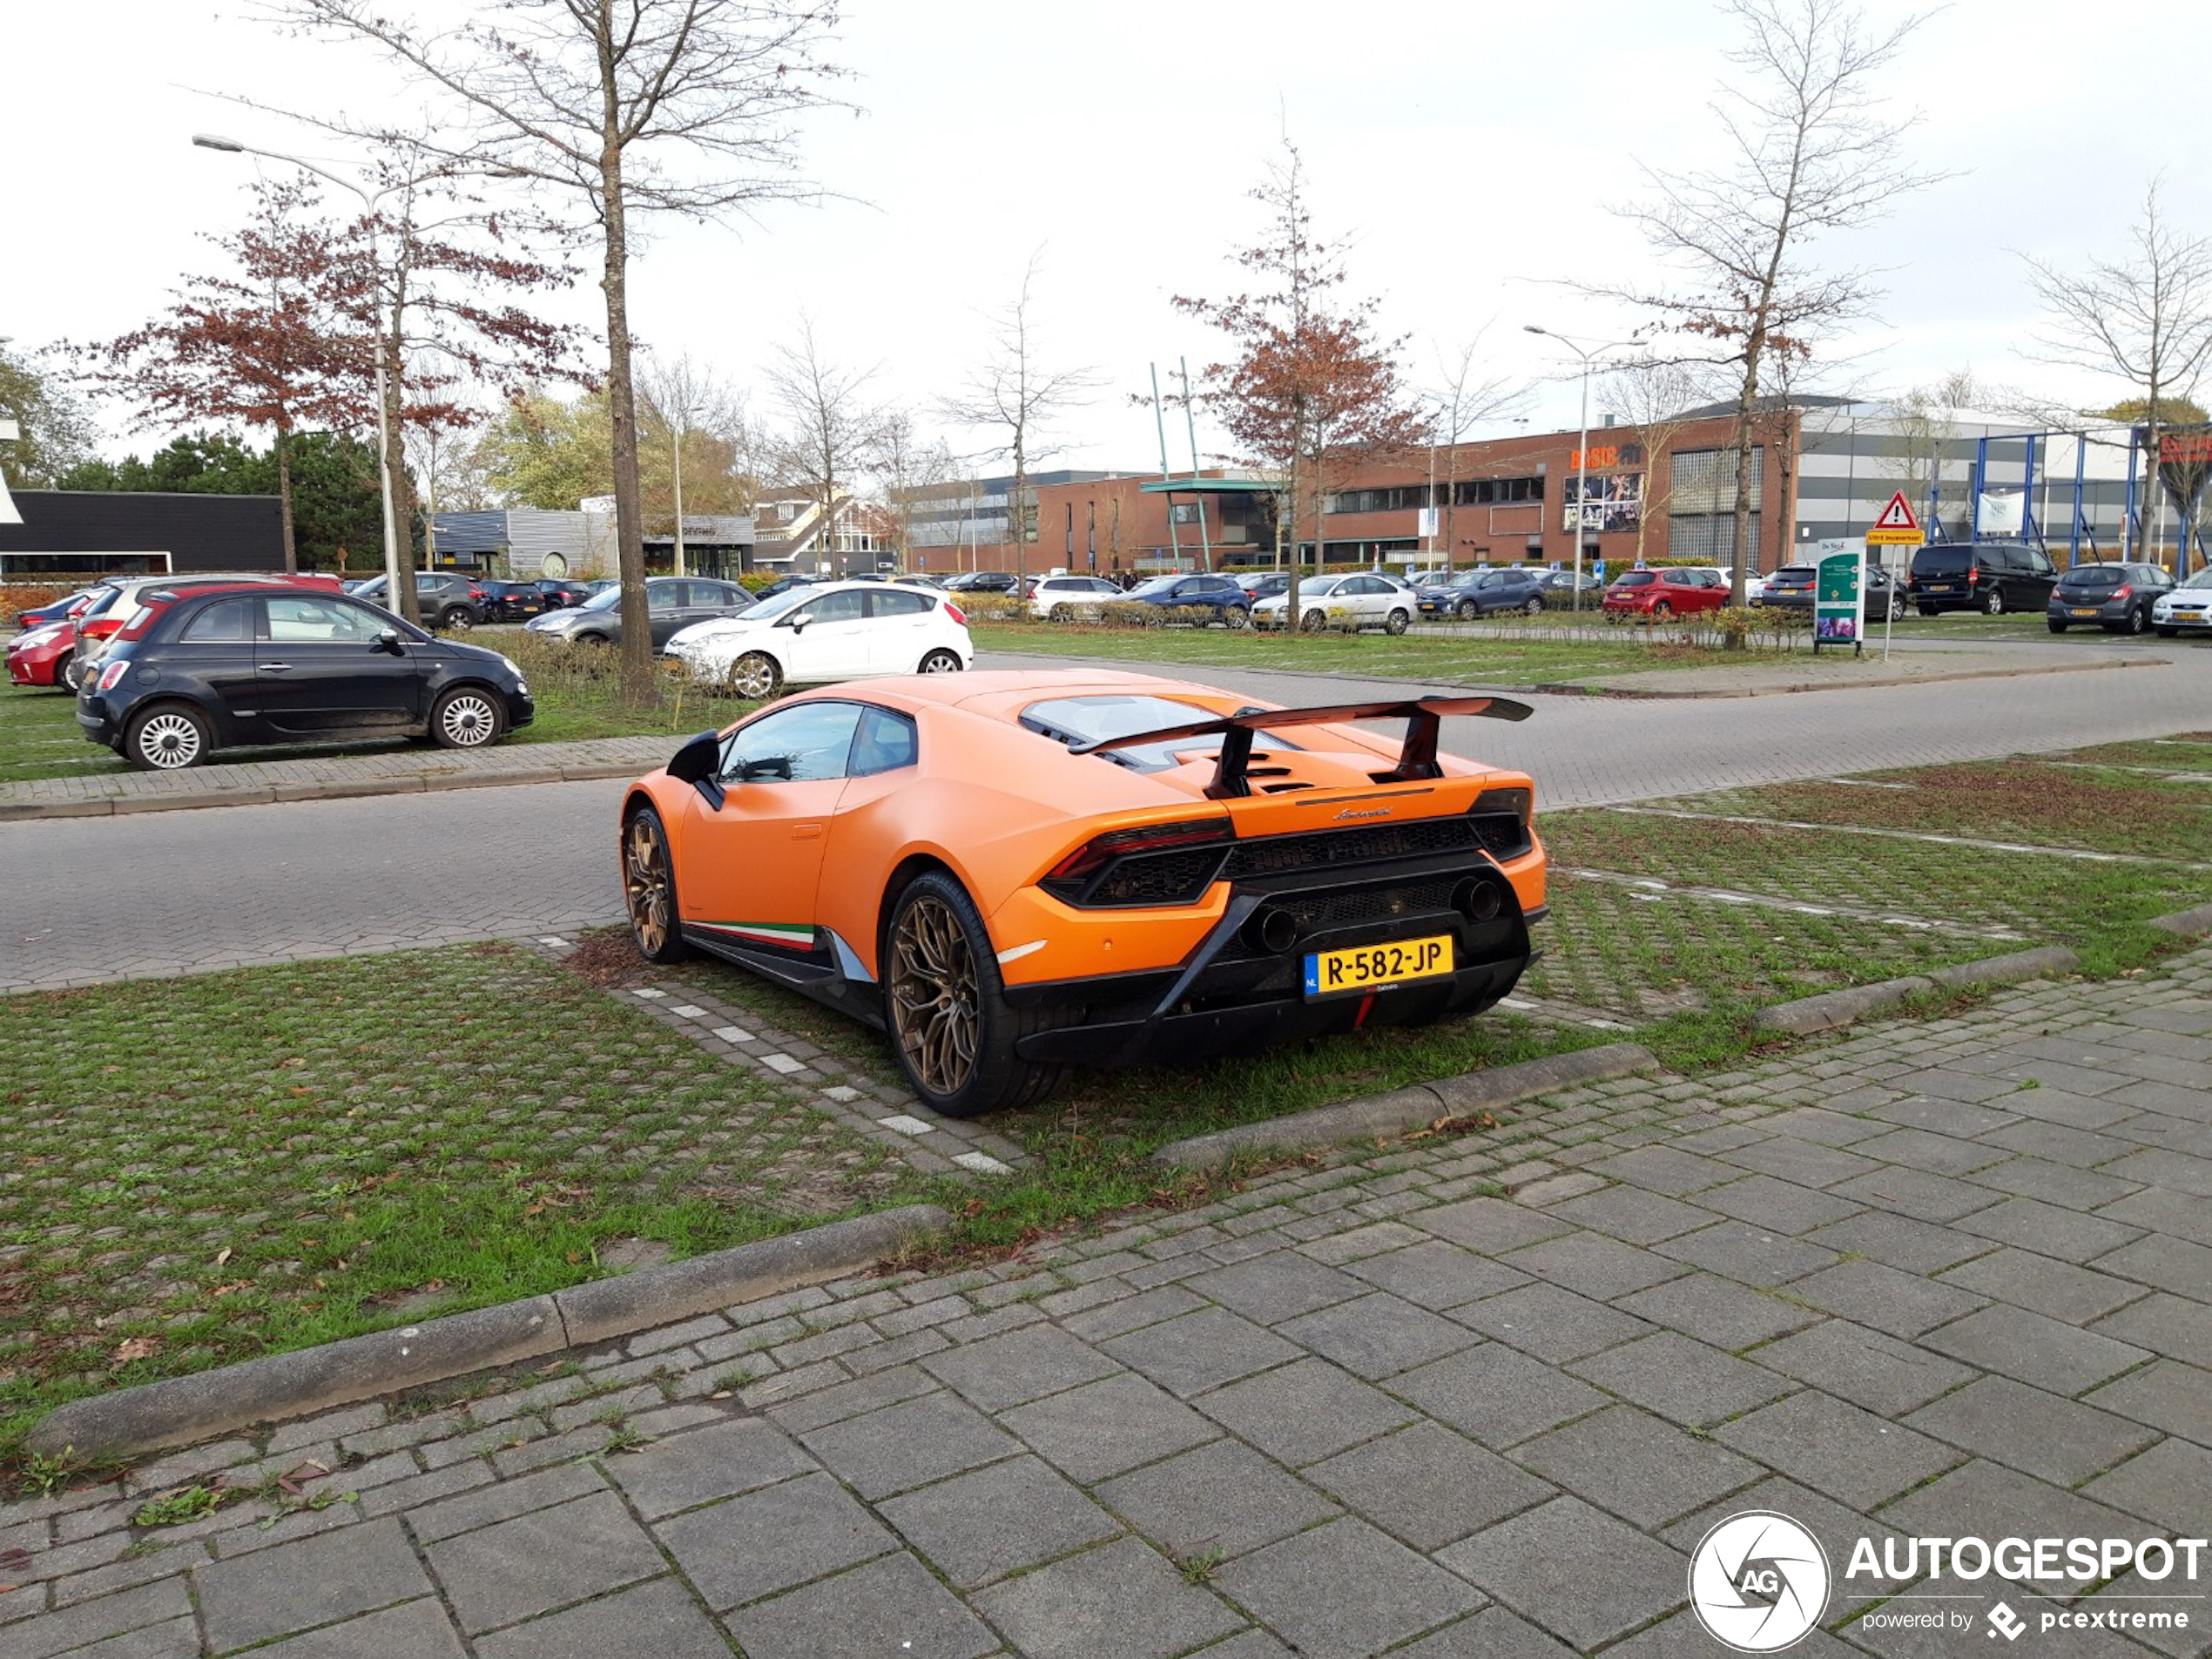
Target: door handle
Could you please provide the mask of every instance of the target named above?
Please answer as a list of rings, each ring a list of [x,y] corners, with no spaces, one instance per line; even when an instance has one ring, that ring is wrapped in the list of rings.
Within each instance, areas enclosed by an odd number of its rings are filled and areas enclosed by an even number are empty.
[[[282,672],[289,671],[293,665],[287,663],[264,663],[257,665],[259,672]]]

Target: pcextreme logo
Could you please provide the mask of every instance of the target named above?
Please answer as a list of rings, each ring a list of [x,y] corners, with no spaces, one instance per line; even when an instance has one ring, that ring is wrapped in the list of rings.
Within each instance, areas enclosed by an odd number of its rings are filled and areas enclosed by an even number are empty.
[[[1868,1593],[1878,1595],[1878,1584],[1915,1584],[1858,1615],[1861,1630],[1974,1631],[2008,1645],[2030,1631],[2188,1630],[2208,1597],[2197,1588],[2209,1542],[2205,1539],[1980,1538],[1929,1537],[1858,1538],[1849,1555],[1843,1578],[1869,1580]],[[1827,1556],[1808,1528],[1775,1512],[1749,1511],[1730,1516],[1708,1531],[1691,1556],[1689,1596],[1696,1618],[1716,1640],[1738,1653],[1773,1653],[1790,1648],[1814,1629],[1827,1606],[1832,1587]],[[2001,1599],[1978,1613],[1956,1605],[1975,1598],[1926,1585],[1971,1586],[1993,1576],[2016,1596],[2028,1597],[2034,1584],[2063,1581],[2080,1588],[2132,1574],[2147,1586],[2144,1593],[2105,1592],[2069,1604],[2032,1598],[2026,1615]]]

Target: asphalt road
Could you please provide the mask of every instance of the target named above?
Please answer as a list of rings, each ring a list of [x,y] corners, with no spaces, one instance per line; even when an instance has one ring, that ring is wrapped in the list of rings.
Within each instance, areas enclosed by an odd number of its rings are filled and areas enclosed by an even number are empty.
[[[485,938],[541,934],[620,919],[612,816],[623,786],[617,780],[9,824],[0,834],[0,989],[20,989]],[[2165,665],[1749,698],[1642,701],[1531,695],[1538,713],[1522,725],[1467,718],[1447,723],[1446,749],[1527,771],[1537,779],[1539,808],[1634,800],[1727,786],[2033,752],[2212,726],[2212,651],[2114,641],[2114,661],[2168,658]],[[1321,703],[1406,695],[1405,683],[1208,671],[1203,678],[1264,701]]]

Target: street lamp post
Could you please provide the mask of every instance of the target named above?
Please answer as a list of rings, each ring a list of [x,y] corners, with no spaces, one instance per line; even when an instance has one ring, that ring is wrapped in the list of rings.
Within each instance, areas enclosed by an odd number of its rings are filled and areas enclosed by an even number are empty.
[[[374,354],[374,381],[377,415],[387,609],[403,616],[388,424],[386,348],[380,298],[377,344]],[[395,185],[373,193],[362,184],[298,157],[250,146],[219,135],[195,134],[191,141],[197,146],[226,152],[251,154],[298,166],[355,193],[361,200],[368,228],[372,270],[381,273],[377,255],[375,214],[377,202],[403,185]]]
[[[1630,341],[1607,342],[1585,348],[1576,344],[1572,339],[1536,325],[1523,325],[1523,331],[1555,340],[1581,358],[1580,435],[1577,449],[1577,488],[1573,525],[1574,544],[1574,587],[1571,604],[1575,611],[1581,608],[1584,517],[1587,503],[1588,395],[1590,367],[1595,358],[1604,351],[1636,342]]]

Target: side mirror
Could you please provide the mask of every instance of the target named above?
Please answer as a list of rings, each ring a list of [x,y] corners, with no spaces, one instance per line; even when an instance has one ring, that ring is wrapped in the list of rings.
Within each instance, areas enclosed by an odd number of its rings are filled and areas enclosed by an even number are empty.
[[[671,758],[666,769],[672,778],[692,786],[717,808],[722,805],[725,795],[718,777],[720,758],[720,737],[718,732],[711,730],[700,732],[686,741]]]
[[[401,636],[396,629],[386,628],[376,636],[375,644],[377,647],[395,656],[403,654],[401,648]]]

